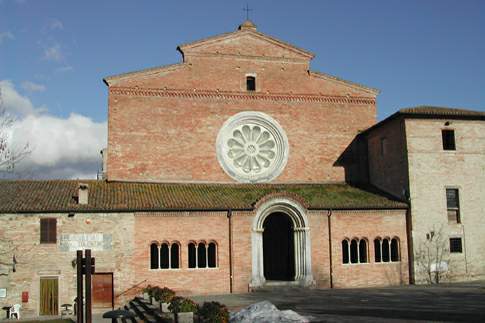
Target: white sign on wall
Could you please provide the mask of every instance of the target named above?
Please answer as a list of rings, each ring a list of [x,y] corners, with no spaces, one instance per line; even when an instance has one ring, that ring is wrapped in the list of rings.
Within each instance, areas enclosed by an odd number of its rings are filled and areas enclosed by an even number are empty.
[[[112,234],[94,233],[81,233],[79,234],[61,234],[60,243],[60,247],[59,247],[61,251],[72,251],[90,249],[94,251],[98,251],[111,250]]]
[[[6,298],[7,294],[7,289],[5,288],[0,288],[0,298]]]

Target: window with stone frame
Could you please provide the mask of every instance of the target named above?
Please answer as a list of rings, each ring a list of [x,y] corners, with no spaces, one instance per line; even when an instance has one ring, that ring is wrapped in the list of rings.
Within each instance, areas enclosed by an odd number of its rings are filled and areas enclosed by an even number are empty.
[[[453,237],[455,238],[450,238],[450,253],[462,253],[462,239],[458,237]]]
[[[342,242],[342,264],[351,264],[368,263],[368,255],[367,240],[364,238],[361,239],[355,238],[351,240],[345,238]]]
[[[205,241],[197,242],[190,242],[188,245],[188,260],[189,268],[217,268],[217,244],[214,242],[206,243]]]
[[[451,129],[443,129],[442,132],[442,140],[443,150],[456,150],[455,139],[455,131]]]
[[[41,219],[40,220],[40,243],[45,244],[52,243],[56,243],[57,241],[57,219],[53,218],[43,218]]]
[[[459,190],[456,188],[446,188],[446,193],[447,211],[448,223],[452,224],[461,223],[460,214],[459,194]]]
[[[374,249],[375,261],[376,263],[385,262],[396,262],[400,261],[399,242],[399,238],[395,237],[391,239],[389,238],[383,238],[383,240],[379,237],[374,240]]]
[[[153,242],[150,246],[150,269],[176,269],[180,268],[180,247],[178,242],[174,242],[170,243],[168,242],[164,242],[160,244]]]
[[[256,77],[252,76],[247,76],[246,79],[246,87],[247,91],[256,91]]]

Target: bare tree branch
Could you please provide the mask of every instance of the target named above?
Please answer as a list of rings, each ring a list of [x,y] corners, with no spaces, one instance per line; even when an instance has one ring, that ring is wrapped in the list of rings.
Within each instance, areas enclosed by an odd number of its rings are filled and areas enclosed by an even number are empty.
[[[1,89],[0,90],[0,172],[13,172],[16,164],[26,157],[31,151],[29,144],[27,142],[25,145],[18,147],[12,144],[10,136],[12,127],[15,121],[14,117],[7,113],[4,104]]]

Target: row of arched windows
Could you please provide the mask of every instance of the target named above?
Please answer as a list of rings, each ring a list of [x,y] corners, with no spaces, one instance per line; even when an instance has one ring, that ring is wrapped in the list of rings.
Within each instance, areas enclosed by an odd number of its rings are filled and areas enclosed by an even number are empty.
[[[176,242],[164,242],[160,244],[156,242],[151,243],[150,248],[150,269],[176,269],[180,268],[180,243],[175,241]],[[217,268],[217,246],[215,242],[205,243],[207,242],[190,242],[188,245],[188,268]]]
[[[382,239],[377,237],[374,241],[375,258],[375,262],[395,262],[400,261],[399,252],[399,242],[397,238],[391,238],[393,239],[387,238]]]
[[[217,251],[217,247],[215,243],[211,242],[207,244],[204,242],[199,242],[198,244],[191,242],[188,246],[188,260],[189,268],[213,268],[217,267],[217,262],[216,257]]]
[[[180,245],[178,242],[174,242],[170,243],[166,242],[160,244],[153,242],[150,246],[150,269],[170,269],[168,268],[176,269],[180,267]]]
[[[342,242],[342,260],[343,264],[369,263],[368,254],[368,243],[366,238],[353,238],[352,240],[348,239],[344,239]],[[399,242],[398,238],[381,238],[379,237],[374,240],[374,246],[375,262],[395,262],[400,261],[399,250]]]

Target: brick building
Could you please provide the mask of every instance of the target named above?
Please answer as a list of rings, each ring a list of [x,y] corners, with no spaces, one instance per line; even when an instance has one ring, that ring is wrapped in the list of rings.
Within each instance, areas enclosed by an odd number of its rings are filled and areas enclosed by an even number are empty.
[[[246,21],[237,30],[178,47],[183,59],[181,63],[108,77],[108,146],[103,155],[105,162],[105,180],[0,181],[0,232],[6,253],[2,254],[0,286],[6,293],[0,304],[18,302],[23,291],[31,296],[22,309],[29,315],[57,313],[59,304],[72,302],[75,295],[75,269],[72,262],[76,249],[90,247],[96,259],[93,305],[103,307],[124,303],[147,284],[167,286],[183,294],[243,293],[267,285],[295,285],[323,288],[397,285],[409,283],[408,249],[409,211],[405,200],[391,188],[379,182],[371,143],[373,135],[385,127],[375,127],[377,90],[311,70],[309,66],[314,54],[259,32],[253,23]],[[394,165],[386,165],[382,171],[394,172]],[[395,158],[404,158],[399,150]]]

